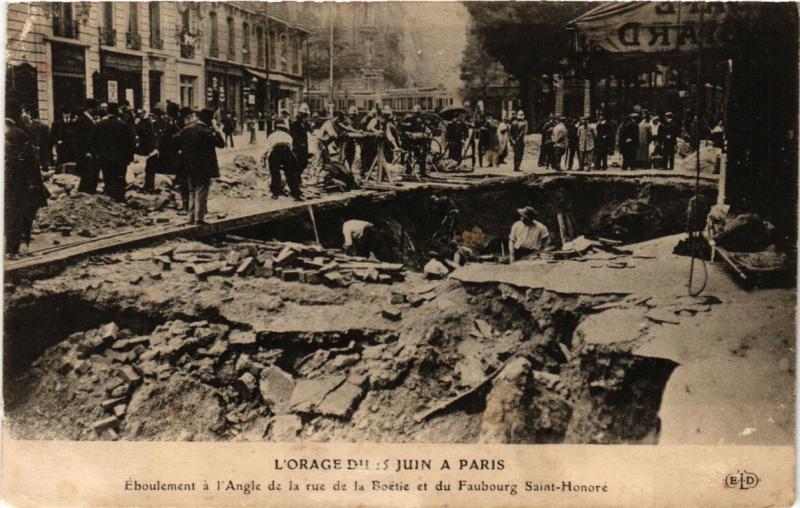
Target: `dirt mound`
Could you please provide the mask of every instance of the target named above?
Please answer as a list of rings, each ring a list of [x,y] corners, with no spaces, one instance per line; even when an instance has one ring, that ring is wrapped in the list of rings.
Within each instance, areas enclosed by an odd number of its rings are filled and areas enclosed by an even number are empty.
[[[92,237],[117,231],[123,228],[128,229],[142,226],[154,223],[153,219],[147,217],[145,210],[138,210],[124,204],[118,203],[105,195],[97,194],[92,195],[80,193],[70,194],[63,194],[49,201],[47,206],[39,210],[35,224],[42,232],[58,232],[65,236],[76,234],[81,236]]]
[[[266,196],[269,179],[268,171],[252,156],[238,154],[233,161],[220,167],[220,176],[211,187],[211,194],[229,197],[246,198]]]
[[[628,243],[632,243],[654,238],[661,232],[662,215],[660,210],[643,199],[627,199],[621,203],[612,202],[601,208],[591,219],[590,228],[592,235],[615,239]]]
[[[700,149],[700,169],[702,174],[713,174],[716,169],[716,159],[720,150],[710,145],[703,145]],[[689,151],[687,146],[687,149],[682,156],[677,157],[675,163],[675,170],[683,172],[688,172],[692,173],[696,171],[697,159],[697,153],[694,151]],[[725,155],[722,153],[720,163],[722,167],[725,163]]]

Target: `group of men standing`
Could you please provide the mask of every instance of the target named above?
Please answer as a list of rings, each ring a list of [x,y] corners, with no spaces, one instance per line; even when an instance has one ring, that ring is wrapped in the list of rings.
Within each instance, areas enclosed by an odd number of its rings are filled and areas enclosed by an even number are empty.
[[[623,118],[615,133],[614,129],[602,111],[597,111],[597,122],[591,122],[590,117],[574,118],[550,115],[539,128],[542,138],[538,166],[561,170],[562,160],[566,170],[572,170],[577,158],[579,171],[590,170],[593,165],[595,170],[608,170],[608,156],[613,154],[617,145],[622,158],[621,166],[622,170],[657,168],[674,170],[674,160],[680,129],[671,112],[665,113],[665,121],[661,122],[659,116],[635,112]]]

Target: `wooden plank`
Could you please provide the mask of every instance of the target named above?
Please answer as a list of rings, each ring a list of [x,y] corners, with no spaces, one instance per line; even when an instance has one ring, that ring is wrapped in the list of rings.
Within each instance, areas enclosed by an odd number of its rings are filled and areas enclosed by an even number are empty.
[[[224,219],[216,222],[199,225],[170,225],[158,228],[148,228],[136,230],[127,233],[110,235],[71,245],[65,245],[63,249],[49,252],[43,255],[8,261],[4,265],[6,277],[15,278],[54,272],[60,269],[66,264],[81,258],[124,248],[132,248],[155,242],[179,238],[201,238],[265,223],[287,219],[306,213],[307,201],[278,209],[252,214]],[[321,200],[314,203],[318,210],[327,210],[349,206],[353,201],[370,200],[381,200],[379,195],[373,192],[365,192],[358,195],[345,195]]]

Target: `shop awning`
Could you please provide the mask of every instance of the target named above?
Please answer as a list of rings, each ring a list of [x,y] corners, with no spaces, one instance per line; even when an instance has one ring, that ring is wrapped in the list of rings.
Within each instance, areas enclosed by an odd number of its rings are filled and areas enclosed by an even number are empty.
[[[291,78],[282,74],[274,73],[269,73],[269,79],[271,82],[275,82],[283,84],[291,85],[295,87],[303,87],[303,81],[301,80]]]
[[[267,77],[266,73],[259,71],[253,69],[249,67],[245,67],[246,72],[259,79],[265,80]]]
[[[577,49],[584,51],[598,50],[616,53],[648,53],[691,52],[697,49],[701,32],[699,26],[702,18],[703,46],[709,48],[728,48],[736,41],[737,24],[733,21],[747,17],[752,13],[753,5],[746,3],[728,2],[610,2],[597,6],[569,23],[567,27],[577,31]]]

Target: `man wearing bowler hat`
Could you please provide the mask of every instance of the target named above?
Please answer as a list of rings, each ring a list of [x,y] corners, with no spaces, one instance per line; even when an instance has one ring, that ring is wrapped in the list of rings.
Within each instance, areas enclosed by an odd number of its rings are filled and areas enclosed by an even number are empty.
[[[180,165],[187,179],[189,191],[189,224],[204,224],[204,218],[207,211],[208,194],[211,179],[219,177],[219,168],[215,148],[225,148],[225,143],[223,134],[213,122],[213,110],[205,108],[197,113],[197,121],[185,126],[176,136],[177,144],[179,151]]]

